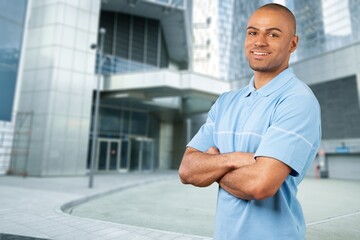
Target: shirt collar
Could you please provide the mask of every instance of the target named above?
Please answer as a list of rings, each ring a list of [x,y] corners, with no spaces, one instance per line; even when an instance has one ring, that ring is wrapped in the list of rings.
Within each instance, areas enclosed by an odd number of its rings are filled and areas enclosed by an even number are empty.
[[[260,89],[256,90],[254,86],[254,77],[252,77],[249,83],[249,84],[245,90],[245,97],[250,96],[251,92],[256,91],[261,95],[266,97],[273,93],[279,89],[286,84],[289,80],[295,76],[293,69],[289,67],[283,71],[266,84],[262,87]]]

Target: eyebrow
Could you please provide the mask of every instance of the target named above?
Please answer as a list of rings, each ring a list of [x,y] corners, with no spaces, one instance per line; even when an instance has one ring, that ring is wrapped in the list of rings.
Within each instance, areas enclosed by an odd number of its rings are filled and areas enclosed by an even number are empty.
[[[273,30],[277,31],[282,32],[281,29],[274,27],[273,28],[269,28],[265,30],[268,31],[273,31]],[[256,31],[261,30],[255,27],[250,26],[246,28],[248,29],[246,30],[258,30]]]

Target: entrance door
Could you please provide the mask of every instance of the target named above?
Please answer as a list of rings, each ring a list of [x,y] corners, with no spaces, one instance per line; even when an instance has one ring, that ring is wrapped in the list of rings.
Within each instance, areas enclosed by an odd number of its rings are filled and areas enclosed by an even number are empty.
[[[98,140],[97,147],[97,170],[100,171],[114,171],[119,169],[120,163],[121,142],[120,140],[99,138]]]
[[[132,138],[131,141],[131,155],[130,170],[136,170],[140,171],[147,170],[154,170],[154,143],[153,139],[140,137],[138,138]]]
[[[129,153],[129,146],[130,148],[129,140],[125,139],[124,139],[122,140],[121,141],[120,161],[120,164],[119,171],[124,172],[125,172],[129,171],[130,167],[130,165],[129,160],[130,162]]]

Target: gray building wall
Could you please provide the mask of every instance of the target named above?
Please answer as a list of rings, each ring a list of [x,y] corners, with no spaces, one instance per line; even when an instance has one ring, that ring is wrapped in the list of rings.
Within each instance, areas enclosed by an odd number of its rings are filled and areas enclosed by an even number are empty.
[[[360,52],[360,44],[358,43],[352,45],[319,55],[319,56],[292,64],[295,72],[298,77],[310,86],[322,83],[332,85],[334,80],[338,80],[345,79],[350,76],[356,76],[356,84],[354,84],[355,90],[357,95],[357,99],[352,98],[352,101],[360,101],[359,96],[359,81],[360,71],[358,67],[360,64],[360,59],[358,55]],[[356,152],[360,151],[360,138],[350,137],[351,133],[348,137],[325,139],[322,141],[323,145],[322,146],[326,152],[335,152],[336,146],[341,146],[343,141],[344,143],[352,146],[352,151]],[[342,106],[341,112],[344,114],[348,113],[346,120],[354,120],[359,113],[359,104],[353,102],[352,107]],[[345,131],[349,132],[353,130],[350,124],[343,122],[339,125],[344,129],[349,128]],[[341,107],[341,105],[334,106],[328,105],[321,106],[324,110],[327,108],[332,108],[335,112],[337,107]],[[328,97],[335,98],[346,98],[349,96],[345,93],[340,96],[335,95]],[[334,87],[335,93],[337,88],[335,85]],[[348,142],[348,138],[352,140]]]
[[[322,137],[325,140],[332,139],[355,138],[360,138],[360,113],[356,74],[338,79],[328,81],[324,83],[312,84],[311,88],[317,97],[322,109],[321,113],[322,115],[322,128],[323,132]]]
[[[358,43],[329,52],[320,55],[303,61],[297,62],[292,65],[297,76],[311,87],[318,96],[322,111],[323,137],[321,147],[326,152],[327,170],[329,178],[347,179],[359,179],[360,165],[360,154],[359,117],[360,113],[359,104],[359,94],[360,84],[359,80],[360,72],[358,66],[360,66],[360,58],[358,58],[360,51],[360,43]],[[349,152],[345,154],[338,154],[338,149],[345,145]],[[309,173],[313,172],[315,170],[310,168]]]
[[[32,132],[27,163],[18,159],[12,159],[14,172],[26,172],[26,174],[43,176],[84,174],[86,170],[86,160],[90,124],[92,92],[95,85],[94,67],[95,63],[95,52],[89,48],[91,43],[96,43],[97,37],[98,22],[100,10],[100,0],[84,1],[71,1],[61,0],[59,1],[32,1],[30,15],[25,52],[26,56],[23,69],[22,85],[19,102],[19,111],[33,112],[33,119]]]
[[[345,155],[337,154],[332,154],[327,156],[327,161],[329,176],[331,178],[341,179],[356,180],[360,180],[360,154]]]

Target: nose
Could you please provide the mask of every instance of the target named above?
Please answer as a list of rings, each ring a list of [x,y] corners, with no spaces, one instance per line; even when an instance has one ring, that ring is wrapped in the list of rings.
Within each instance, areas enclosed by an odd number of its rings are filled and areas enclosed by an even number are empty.
[[[266,46],[267,45],[266,36],[262,35],[263,34],[258,34],[256,37],[255,42],[255,46],[258,47]]]

